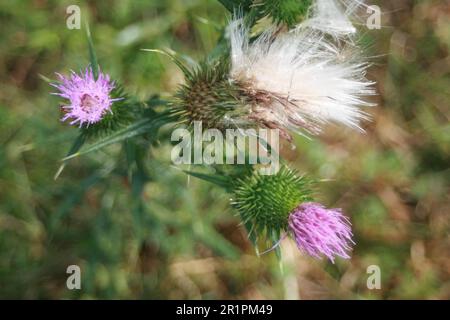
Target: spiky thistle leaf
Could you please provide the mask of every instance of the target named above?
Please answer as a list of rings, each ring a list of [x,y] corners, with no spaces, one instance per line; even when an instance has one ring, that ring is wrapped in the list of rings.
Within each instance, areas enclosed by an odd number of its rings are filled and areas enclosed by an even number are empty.
[[[155,136],[160,128],[164,125],[172,123],[175,121],[174,116],[169,112],[161,112],[150,117],[144,116],[143,118],[133,122],[127,126],[97,140],[92,144],[87,146],[79,151],[68,156],[62,159],[63,162],[98,150],[112,144],[120,142],[144,134],[151,134]]]

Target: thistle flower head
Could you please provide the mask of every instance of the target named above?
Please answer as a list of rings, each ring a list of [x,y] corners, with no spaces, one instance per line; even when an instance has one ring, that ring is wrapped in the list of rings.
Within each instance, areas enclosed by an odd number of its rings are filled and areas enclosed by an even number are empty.
[[[368,117],[359,107],[372,105],[363,100],[363,96],[374,94],[371,83],[365,79],[366,63],[358,62],[355,55],[331,44],[322,34],[306,28],[299,31],[276,35],[276,30],[266,32],[250,44],[247,30],[238,19],[230,24],[231,56],[231,79],[243,88],[252,101],[252,108],[248,118],[266,126],[278,128],[282,131],[292,130],[300,133],[304,131],[314,134],[319,133],[323,125],[331,122],[362,130],[359,123]]]
[[[99,72],[96,80],[91,67],[87,67],[84,73],[77,74],[72,71],[70,76],[66,77],[60,74],[57,74],[61,84],[51,84],[60,91],[55,94],[67,99],[69,102],[61,107],[65,113],[61,120],[64,121],[70,119],[70,125],[78,124],[81,128],[84,124],[90,125],[99,122],[109,112],[111,112],[111,104],[115,101],[121,98],[111,99],[110,94],[114,87],[114,83],[110,79],[109,75]]]
[[[205,128],[215,128],[219,129],[234,128],[236,124],[233,119],[239,118],[239,114],[245,113],[247,103],[241,89],[237,86],[228,80],[228,75],[229,65],[227,61],[221,61],[219,62],[207,62],[201,63],[198,67],[191,71],[186,68],[183,69],[185,76],[185,83],[181,85],[172,104],[173,112],[179,117],[182,122],[192,125],[194,121],[201,121]]]
[[[336,256],[339,256],[346,259],[350,258],[347,252],[351,249],[351,245],[354,244],[352,237],[351,225],[347,217],[342,214],[340,209],[327,209],[319,203],[307,202],[300,205],[291,212],[289,216],[289,228],[300,250],[314,257],[319,258],[323,255],[333,262]]]

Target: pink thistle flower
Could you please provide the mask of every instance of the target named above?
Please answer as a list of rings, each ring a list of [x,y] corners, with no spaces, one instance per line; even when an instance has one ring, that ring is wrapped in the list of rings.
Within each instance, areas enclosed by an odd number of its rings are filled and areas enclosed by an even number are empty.
[[[300,250],[314,257],[319,258],[324,255],[334,263],[335,256],[339,256],[346,259],[350,258],[347,252],[351,250],[351,245],[353,244],[351,226],[349,219],[342,214],[341,209],[328,209],[319,203],[307,202],[300,205],[290,213],[289,220],[289,227],[295,239],[297,245]]]
[[[114,87],[114,82],[110,80],[109,75],[100,72],[96,80],[91,67],[88,67],[84,73],[79,75],[72,71],[70,77],[66,77],[58,73],[57,75],[61,84],[50,84],[59,90],[59,93],[52,93],[70,101],[67,105],[63,105],[62,108],[65,113],[61,121],[69,119],[73,120],[69,123],[73,125],[78,123],[80,127],[84,124],[89,125],[100,121],[107,112],[111,112],[111,106],[114,101],[121,100],[121,98],[115,99],[111,99],[110,95],[111,91]]]

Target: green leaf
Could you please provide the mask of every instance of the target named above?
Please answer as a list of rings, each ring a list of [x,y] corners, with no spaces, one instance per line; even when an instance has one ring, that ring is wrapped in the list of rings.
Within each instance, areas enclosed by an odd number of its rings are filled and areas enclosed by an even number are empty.
[[[82,134],[78,136],[71,147],[66,157],[68,157],[74,154],[80,150],[80,149],[84,144],[86,140],[85,135]],[[64,161],[57,171],[54,177],[54,181],[55,179],[56,181],[64,169],[67,164],[67,161]]]
[[[112,134],[101,139],[82,150],[64,158],[62,161],[66,161],[79,156],[87,154],[91,152],[96,151],[111,144],[117,143],[136,136],[149,132],[156,132],[163,125],[171,122],[174,120],[170,113],[163,113],[153,118],[146,118],[133,123],[130,125],[122,129],[117,131]]]
[[[89,26],[89,25],[86,21],[86,30],[88,43],[89,51],[90,62],[94,77],[95,78],[99,77],[98,76],[98,63],[97,58],[94,47],[92,37]]]
[[[210,52],[207,57],[207,61],[213,61],[222,57],[227,57],[229,54],[230,49],[229,42],[225,35],[225,30],[226,29],[222,30],[218,40],[215,46]]]
[[[162,54],[170,58],[180,69],[183,73],[184,75],[187,79],[191,79],[193,78],[193,74],[192,73],[178,57],[177,57],[175,52],[169,52],[168,50],[150,49],[140,49],[143,51],[149,52],[158,53]]]
[[[243,13],[247,12],[250,8],[252,1],[250,0],[219,0],[219,1],[227,10],[233,14],[238,12],[240,10],[244,11],[243,12]]]
[[[342,277],[343,272],[340,270],[338,265],[333,263],[327,263],[325,266],[324,271],[328,273],[333,279],[338,280]]]
[[[227,189],[231,186],[230,181],[227,177],[221,175],[213,174],[207,174],[183,170],[185,173],[192,176],[217,185],[226,189]]]
[[[278,260],[281,261],[282,256],[281,255],[281,247],[279,244],[281,240],[281,234],[279,230],[272,230],[271,239],[272,243],[275,247],[275,253]]]

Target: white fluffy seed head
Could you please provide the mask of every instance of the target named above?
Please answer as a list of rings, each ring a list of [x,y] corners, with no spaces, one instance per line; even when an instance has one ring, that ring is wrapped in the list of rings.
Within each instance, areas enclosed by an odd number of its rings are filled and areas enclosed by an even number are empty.
[[[359,107],[372,105],[362,99],[366,96],[374,94],[372,83],[365,79],[365,75],[368,64],[358,61],[352,49],[338,47],[330,43],[322,33],[308,28],[278,35],[274,29],[264,33],[253,42],[249,42],[248,32],[239,19],[231,23],[229,30],[231,45],[231,79],[240,84],[255,101],[250,117],[272,127],[299,132],[319,133],[325,123],[336,123],[361,130],[360,121],[369,117]]]
[[[347,38],[355,35],[357,31],[352,22],[352,20],[358,20],[356,13],[359,9],[367,7],[364,0],[316,0],[312,6],[310,18],[300,24],[297,28],[301,28],[308,27],[326,34],[330,35],[336,39]]]

